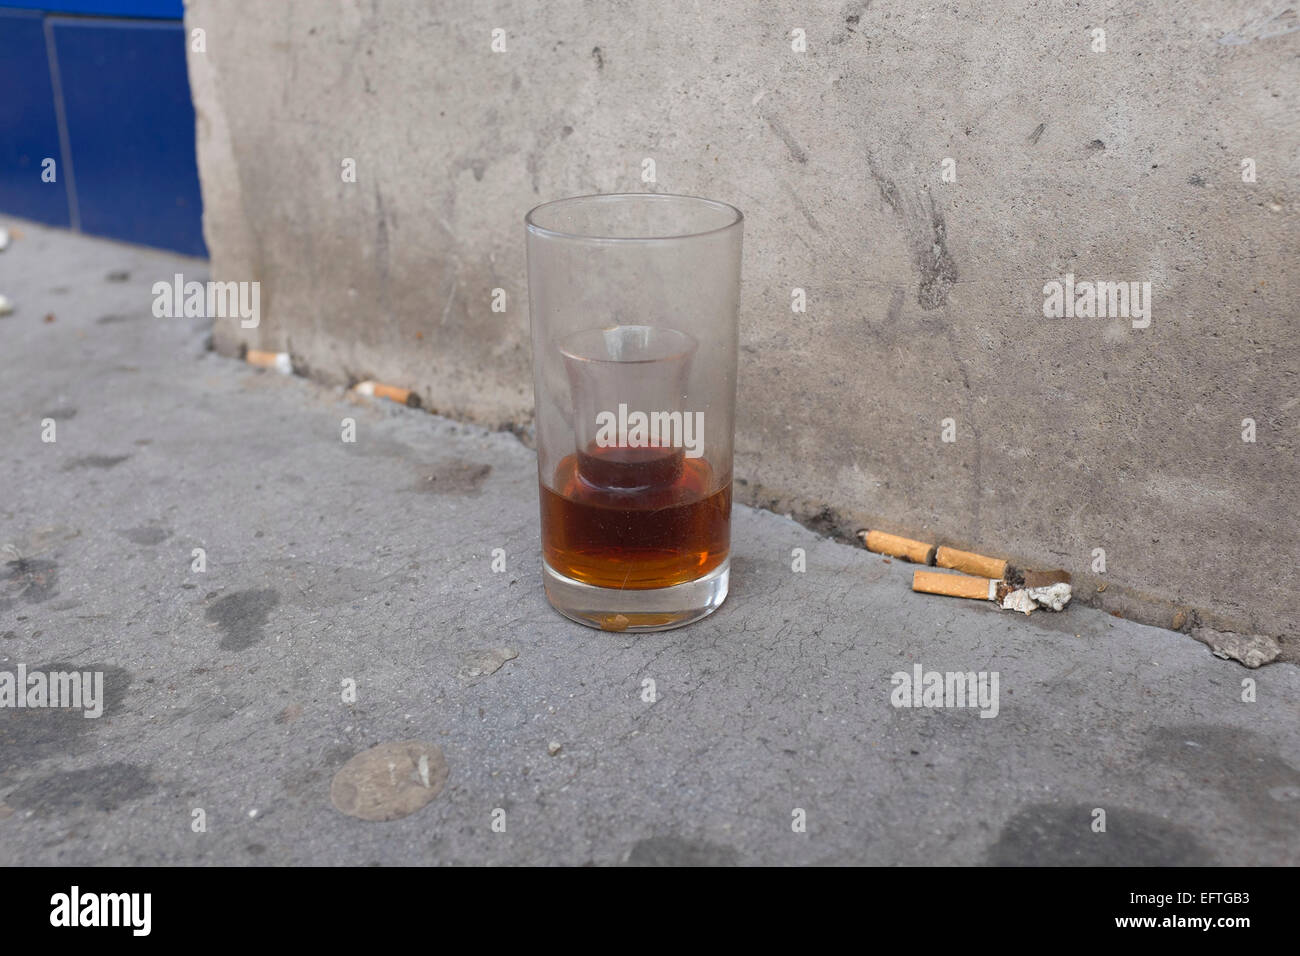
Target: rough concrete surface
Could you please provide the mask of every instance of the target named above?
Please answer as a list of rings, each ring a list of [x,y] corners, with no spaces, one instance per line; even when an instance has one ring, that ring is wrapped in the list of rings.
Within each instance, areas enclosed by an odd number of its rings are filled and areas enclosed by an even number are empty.
[[[512,436],[258,370],[206,350],[206,322],[151,317],[151,284],[180,270],[202,277],[202,263],[28,226],[0,260],[0,284],[19,309],[0,321],[0,437],[6,450],[0,522],[0,669],[101,670],[107,702],[98,720],[68,710],[0,708],[0,860],[11,864],[724,863],[1300,863],[1300,668],[1280,663],[1249,672],[1188,637],[1079,607],[1030,616],[909,592],[911,567],[827,539],[778,514],[736,507],[732,596],[713,617],[683,630],[639,636],[588,631],[548,609],[541,590],[534,456]],[[383,822],[345,816],[330,799],[338,770],[375,744],[406,742],[406,778],[389,781],[410,815]],[[991,720],[970,709],[893,708],[891,674],[923,669],[997,672],[1001,704]],[[383,786],[341,779],[335,799],[373,817],[388,814]],[[442,785],[423,807],[411,775]],[[356,420],[356,443],[340,441],[342,419]],[[806,549],[807,571],[792,572],[793,549]],[[505,549],[506,573],[491,571],[494,548]],[[56,421],[56,441],[42,443],[43,419]],[[1106,811],[1106,833],[1091,831],[1097,808]],[[194,571],[194,548],[205,549],[207,571]],[[1255,701],[1242,701],[1244,679],[1255,681]],[[792,831],[796,810],[806,813],[807,832]]]
[[[289,351],[327,382],[369,377],[417,388],[429,407],[483,424],[526,423],[532,411],[522,217],[533,204],[573,194],[651,190],[703,195],[735,203],[747,214],[737,464],[739,499],[788,513],[843,538],[868,525],[1039,564],[1067,566],[1087,583],[1086,600],[1137,619],[1295,638],[1300,574],[1298,286],[1297,158],[1300,154],[1300,23],[1290,2],[1135,0],[1065,4],[1019,0],[950,5],[888,0],[818,3],[494,2],[189,0],[186,25],[206,30],[206,52],[190,54],[208,242],[217,276],[263,282],[265,319],[258,330],[217,336],[227,354],[242,340]],[[1081,279],[1152,283],[1150,327],[1122,318],[1044,319],[1044,285],[1070,273]],[[806,290],[807,314],[791,313],[793,288]],[[490,311],[495,288],[509,296],[505,314]],[[643,159],[656,161],[656,182],[642,181]],[[1242,442],[1244,419],[1255,420],[1256,442]],[[492,30],[504,30],[505,52],[492,52]],[[793,29],[805,31],[807,50],[793,51]],[[953,419],[956,441],[941,441],[945,419]],[[1105,550],[1105,574],[1094,573],[1095,549]],[[355,160],[356,182],[342,180],[346,159]]]

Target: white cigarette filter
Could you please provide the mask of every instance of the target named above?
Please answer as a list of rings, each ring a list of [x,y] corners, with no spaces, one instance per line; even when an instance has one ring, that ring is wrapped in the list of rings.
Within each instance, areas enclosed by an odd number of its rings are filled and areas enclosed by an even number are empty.
[[[247,363],[257,367],[273,369],[282,374],[292,374],[293,369],[290,355],[286,352],[275,352],[253,349],[249,348],[245,356]]]
[[[358,394],[369,397],[381,397],[409,407],[420,407],[420,400],[418,394],[411,389],[388,385],[372,381],[362,381],[355,386],[355,390]]]

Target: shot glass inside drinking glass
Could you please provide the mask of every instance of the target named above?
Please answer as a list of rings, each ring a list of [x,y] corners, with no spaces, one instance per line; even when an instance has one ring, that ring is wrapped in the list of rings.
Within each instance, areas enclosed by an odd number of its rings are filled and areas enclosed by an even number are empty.
[[[691,362],[698,344],[690,334],[673,329],[642,325],[618,325],[607,328],[582,330],[559,342],[570,384],[578,476],[594,489],[641,491],[669,485],[681,476],[683,459],[689,450],[701,454],[703,436],[684,404]]]

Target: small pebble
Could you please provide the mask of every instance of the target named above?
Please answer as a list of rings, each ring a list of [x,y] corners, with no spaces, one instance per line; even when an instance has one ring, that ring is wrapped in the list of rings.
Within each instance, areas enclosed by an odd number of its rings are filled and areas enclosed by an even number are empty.
[[[554,756],[560,753],[562,746],[559,742],[550,742],[547,749],[550,756]]]

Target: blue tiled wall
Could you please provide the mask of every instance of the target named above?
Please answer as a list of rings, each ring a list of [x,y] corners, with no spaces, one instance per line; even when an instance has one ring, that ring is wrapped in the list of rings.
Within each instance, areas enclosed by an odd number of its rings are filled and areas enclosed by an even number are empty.
[[[206,255],[201,229],[201,205],[194,144],[194,113],[189,91],[180,0],[0,0],[0,212],[99,235],[196,255]],[[48,157],[57,160],[57,183],[42,182],[42,161]],[[106,16],[67,16],[64,12],[102,14]]]
[[[183,13],[183,0],[5,0],[6,7],[55,13],[121,17],[139,17],[181,20]]]
[[[56,160],[55,177],[62,167],[62,154],[42,17],[36,14],[0,9],[0,211],[58,226],[70,226],[68,196],[62,178],[53,183],[41,182],[42,164],[47,157]]]

